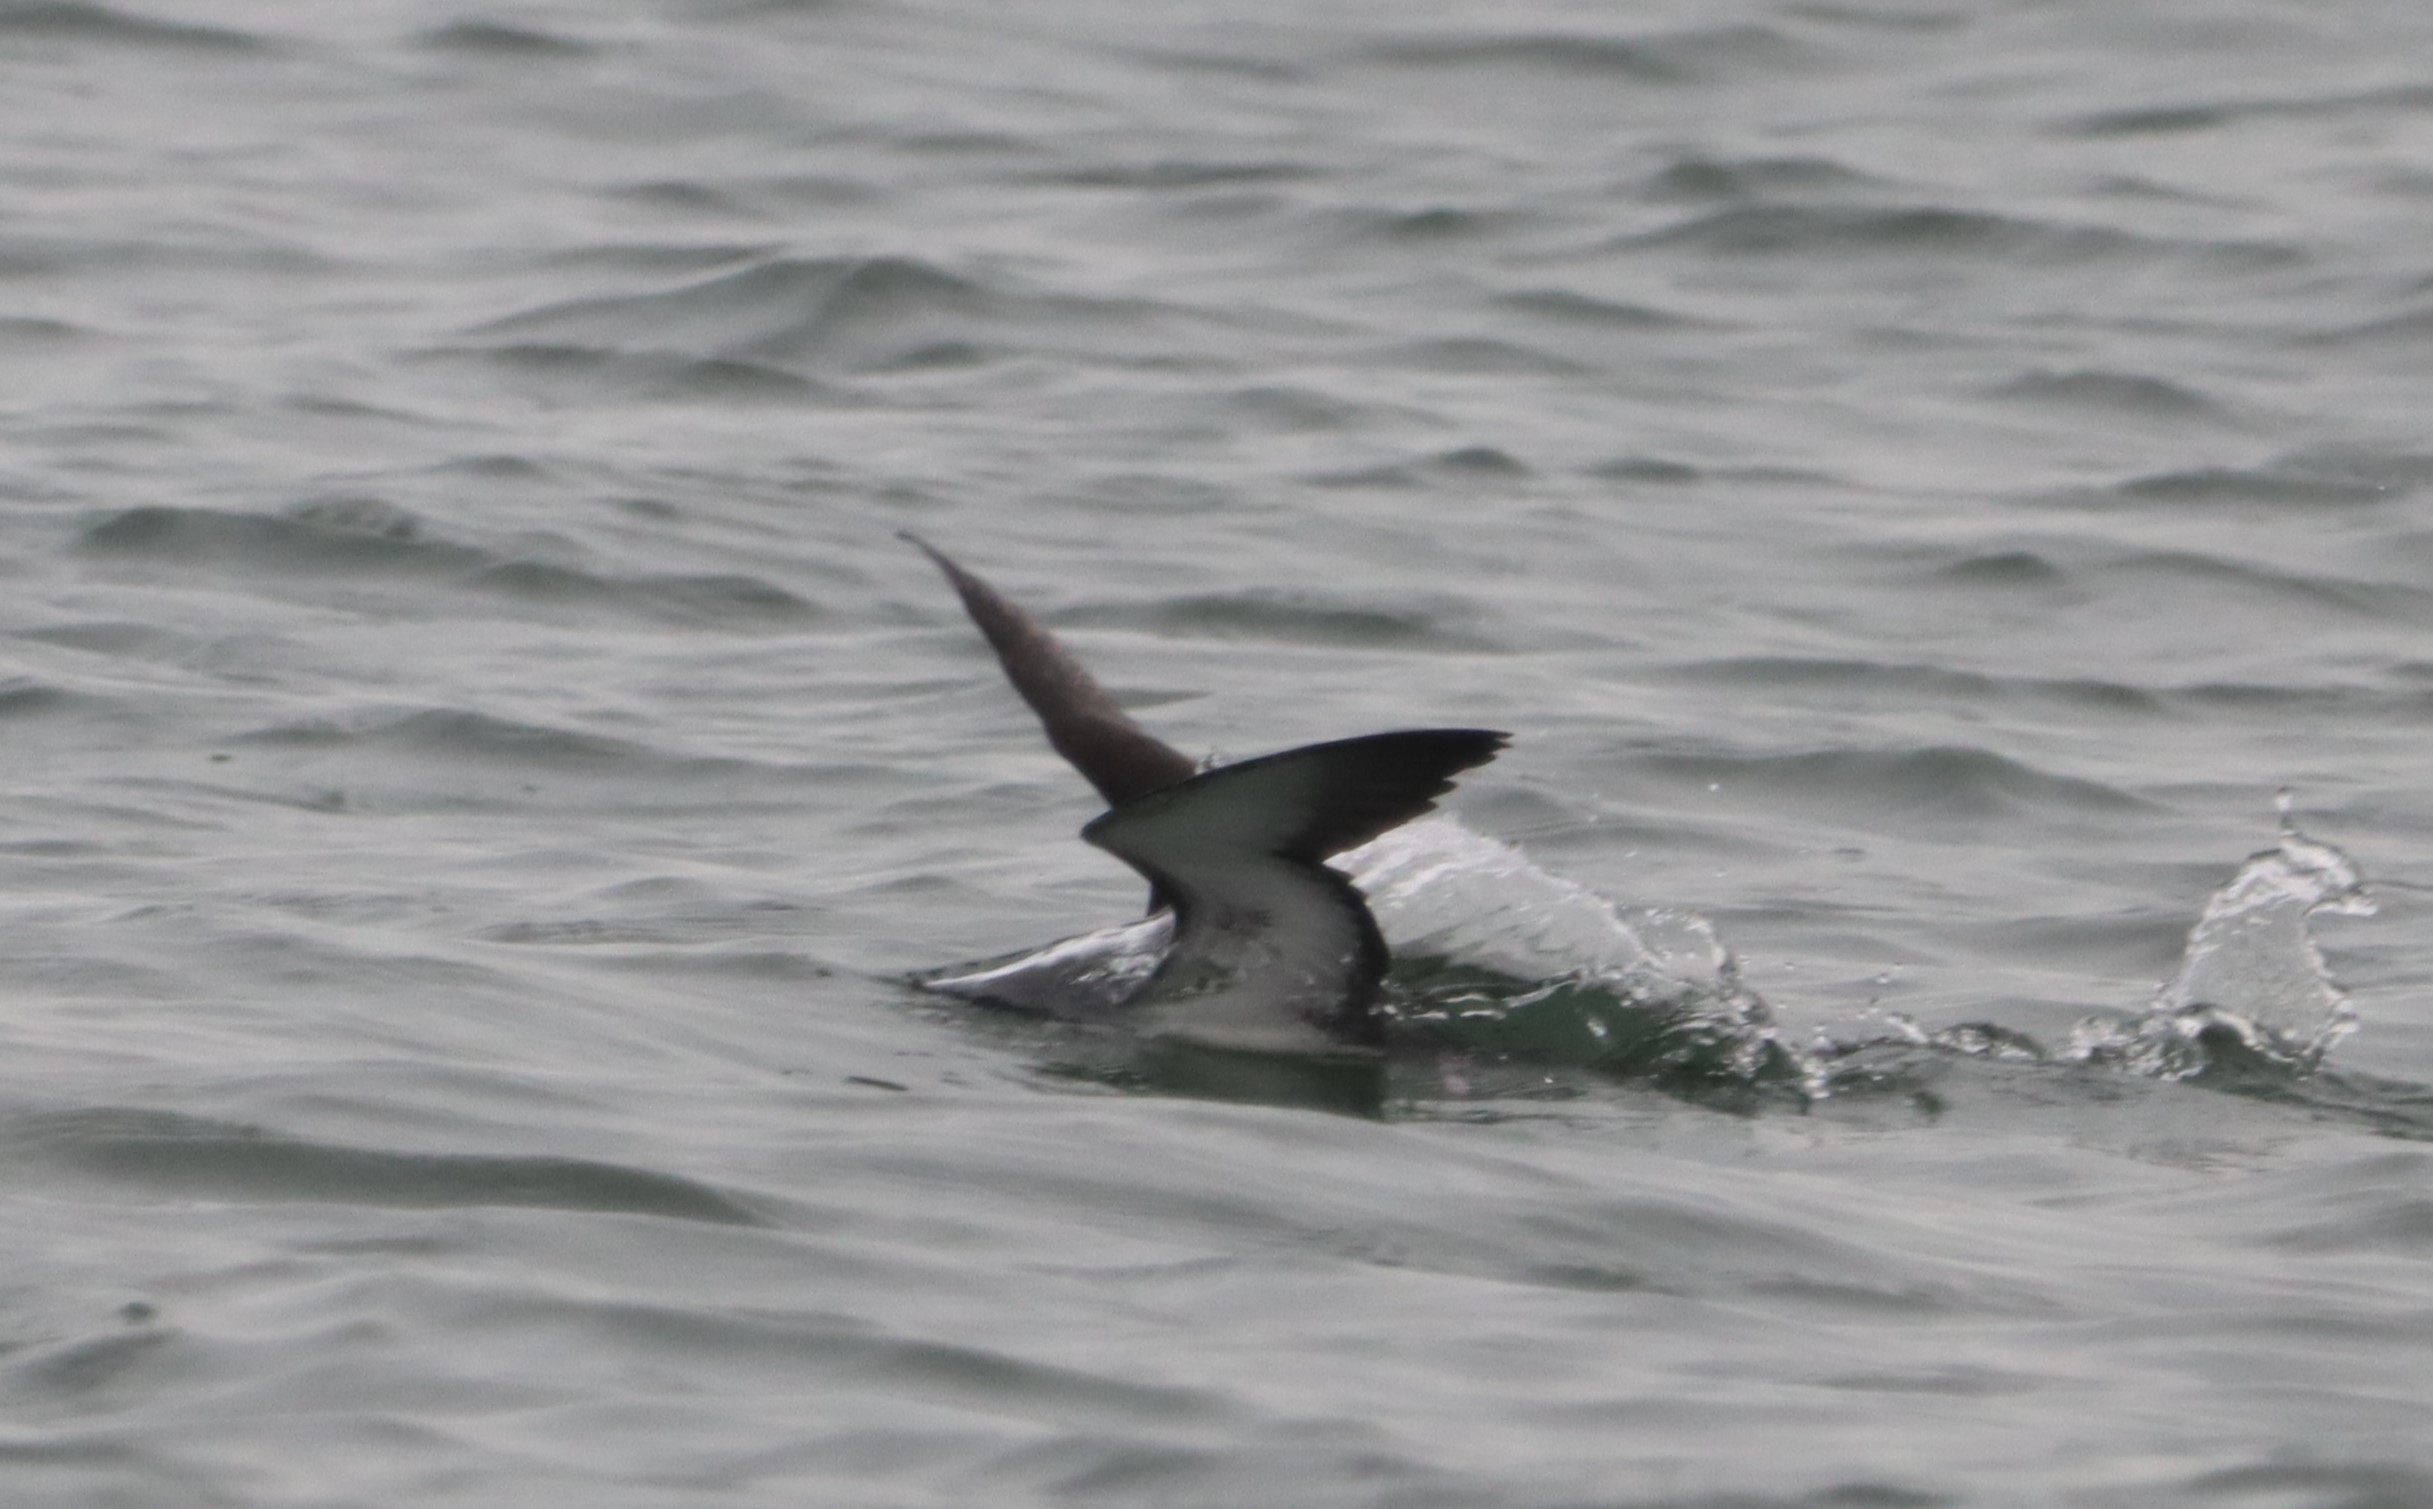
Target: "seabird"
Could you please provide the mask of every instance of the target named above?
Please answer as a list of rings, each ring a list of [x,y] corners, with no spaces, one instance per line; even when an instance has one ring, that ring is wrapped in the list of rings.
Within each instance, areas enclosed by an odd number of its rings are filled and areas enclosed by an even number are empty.
[[[1434,728],[1386,732],[1308,745],[1202,771],[1184,754],[1140,728],[1053,635],[1012,602],[916,534],[904,533],[944,574],[1055,747],[1111,804],[1081,835],[1129,864],[1151,884],[1151,916],[1134,926],[1145,944],[1167,930],[1171,942],[1146,976],[1107,976],[1101,951],[1074,951],[1073,974],[1090,960],[1092,990],[1070,1011],[1057,998],[1059,950],[1047,950],[1013,967],[927,983],[948,993],[1062,1015],[1101,1015],[1110,1004],[1155,1036],[1221,1049],[1260,1053],[1329,1054],[1373,1052],[1383,1037],[1373,1000],[1390,956],[1360,891],[1323,862],[1432,810],[1458,774],[1495,758],[1510,736],[1490,729]]]

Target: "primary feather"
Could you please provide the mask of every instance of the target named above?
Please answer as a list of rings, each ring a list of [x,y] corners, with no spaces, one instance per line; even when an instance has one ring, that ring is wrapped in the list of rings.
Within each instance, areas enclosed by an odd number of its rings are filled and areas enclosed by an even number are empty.
[[[1364,900],[1350,882],[1322,861],[1431,810],[1459,773],[1494,758],[1507,736],[1487,730],[1432,729],[1383,733],[1307,746],[1226,766],[1127,803],[1084,827],[1083,837],[1132,864],[1172,906],[1177,921],[1169,953],[1133,1004],[1146,1009],[1152,1029],[1220,1046],[1261,1051],[1326,1051],[1347,1043],[1373,1045],[1379,1035],[1371,1003],[1389,956]]]
[[[916,534],[904,530],[899,536],[929,556],[955,589],[969,615],[993,649],[1007,677],[1040,720],[1052,747],[1080,772],[1112,806],[1192,777],[1197,767],[1187,756],[1141,729],[1060,642],[1026,612]]]

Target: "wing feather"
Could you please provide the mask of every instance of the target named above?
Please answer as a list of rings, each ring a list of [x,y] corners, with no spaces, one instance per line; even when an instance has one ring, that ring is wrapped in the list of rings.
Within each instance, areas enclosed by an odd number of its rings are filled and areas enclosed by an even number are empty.
[[[928,555],[954,587],[967,612],[994,651],[1009,680],[1039,718],[1052,747],[1088,780],[1113,807],[1190,778],[1197,770],[1190,758],[1141,729],[1077,660],[1028,613],[916,534],[906,531],[899,536]]]
[[[1508,736],[1486,730],[1432,729],[1377,734],[1303,747],[1218,768],[1122,805],[1083,828],[1084,838],[1123,859],[1147,878],[1176,911],[1175,942],[1138,999],[1157,1029],[1221,1046],[1284,1052],[1328,1051],[1376,1041],[1373,993],[1388,961],[1384,943],[1359,891],[1322,861],[1429,811],[1461,772],[1495,757]]]

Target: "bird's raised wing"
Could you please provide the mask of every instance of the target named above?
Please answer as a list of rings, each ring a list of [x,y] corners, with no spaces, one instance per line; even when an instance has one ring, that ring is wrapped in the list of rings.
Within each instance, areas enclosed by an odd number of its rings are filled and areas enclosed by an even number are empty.
[[[1054,636],[1016,604],[917,535],[907,531],[900,536],[929,556],[956,590],[970,616],[996,654],[1009,680],[1040,720],[1052,747],[1089,780],[1112,807],[1193,777],[1196,767],[1190,758],[1141,729]]]

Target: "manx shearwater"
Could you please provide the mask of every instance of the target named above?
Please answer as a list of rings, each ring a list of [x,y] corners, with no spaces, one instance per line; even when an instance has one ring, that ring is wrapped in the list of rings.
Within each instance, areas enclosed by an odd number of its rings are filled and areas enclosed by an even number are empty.
[[[1105,934],[1044,950],[1007,967],[924,982],[945,993],[1062,1016],[1119,1014],[1153,1034],[1216,1048],[1261,1053],[1358,1053],[1379,1047],[1383,1029],[1373,1001],[1389,960],[1386,945],[1358,889],[1323,862],[1432,810],[1458,774],[1495,758],[1510,736],[1489,729],[1433,728],[1386,732],[1308,745],[1202,771],[1184,754],[1140,728],[1074,657],[1029,614],[926,541],[904,533],[945,575],[1057,751],[1111,804],[1081,835],[1134,867],[1151,885],[1151,915],[1133,926],[1143,947],[1163,931],[1170,940],[1152,969],[1110,979],[1103,968]]]

